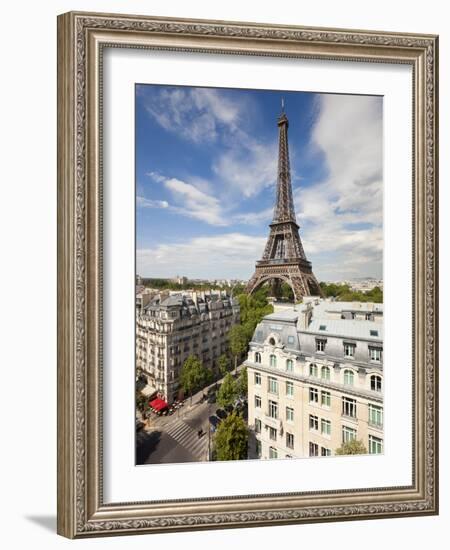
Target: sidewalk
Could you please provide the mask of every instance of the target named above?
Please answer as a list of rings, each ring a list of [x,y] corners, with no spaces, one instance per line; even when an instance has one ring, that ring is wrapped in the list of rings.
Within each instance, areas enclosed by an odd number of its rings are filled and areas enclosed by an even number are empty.
[[[191,410],[202,402],[203,395],[208,393],[210,389],[222,383],[225,377],[221,378],[200,390],[192,396],[192,405],[190,404],[191,400],[189,396],[185,399],[185,408],[187,404],[187,409]],[[237,366],[237,375],[245,365],[242,363]],[[229,372],[233,375],[235,371],[234,368]]]

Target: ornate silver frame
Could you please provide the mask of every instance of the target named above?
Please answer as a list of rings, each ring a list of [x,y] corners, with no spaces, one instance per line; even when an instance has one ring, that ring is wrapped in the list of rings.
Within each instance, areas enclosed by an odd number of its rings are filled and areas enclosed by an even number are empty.
[[[438,386],[437,379],[438,357],[438,237],[437,192],[438,36],[258,24],[71,12],[58,17],[58,533],[71,538],[94,536],[221,528],[438,514]],[[104,46],[224,53],[410,64],[413,69],[413,248],[414,358],[413,482],[411,486],[309,493],[247,496],[176,501],[104,504],[102,497],[102,424],[101,401],[102,362],[101,173],[101,107],[99,96],[102,74],[102,50]]]

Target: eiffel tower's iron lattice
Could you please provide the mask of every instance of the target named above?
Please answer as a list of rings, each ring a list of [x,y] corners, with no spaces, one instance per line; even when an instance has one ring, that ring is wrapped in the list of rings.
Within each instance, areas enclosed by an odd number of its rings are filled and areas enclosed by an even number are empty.
[[[257,261],[255,271],[247,286],[247,292],[251,294],[265,283],[269,283],[275,296],[279,296],[281,283],[285,282],[291,287],[296,302],[301,301],[302,296],[315,295],[321,295],[321,289],[312,271],[311,263],[306,258],[299,233],[299,225],[297,224],[293,200],[290,170],[288,138],[288,119],[283,109],[278,119],[279,137],[278,168],[276,196],[273,219],[270,225],[270,232],[261,261]]]

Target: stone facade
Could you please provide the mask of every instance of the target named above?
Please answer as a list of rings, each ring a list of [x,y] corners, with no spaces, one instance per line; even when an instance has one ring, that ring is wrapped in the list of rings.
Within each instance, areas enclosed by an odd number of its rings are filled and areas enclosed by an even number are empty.
[[[212,291],[210,292],[187,292],[156,295],[146,304],[136,308],[136,368],[138,376],[144,376],[151,390],[157,391],[161,397],[169,403],[180,397],[179,374],[185,360],[191,355],[198,357],[205,367],[215,371],[217,359],[220,355],[228,352],[228,333],[231,327],[239,322],[239,303],[223,291]]]
[[[249,396],[250,458],[278,458],[334,455],[335,451],[344,441],[355,438],[362,441],[369,453],[383,453],[383,304],[331,302],[312,297],[295,309],[285,309],[266,316],[256,329],[251,342],[247,361]]]

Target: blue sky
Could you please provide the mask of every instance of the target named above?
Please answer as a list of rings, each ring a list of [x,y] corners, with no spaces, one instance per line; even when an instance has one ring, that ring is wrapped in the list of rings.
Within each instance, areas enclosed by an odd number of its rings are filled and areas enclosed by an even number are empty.
[[[294,201],[304,249],[319,280],[338,280],[363,276],[382,277],[382,99],[377,97],[256,90],[240,90],[150,85],[136,85],[136,214],[137,273],[151,277],[171,277],[178,274],[194,278],[249,278],[263,250],[273,212],[276,180],[278,131],[276,122],[283,96],[289,121],[289,139]]]

